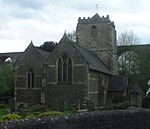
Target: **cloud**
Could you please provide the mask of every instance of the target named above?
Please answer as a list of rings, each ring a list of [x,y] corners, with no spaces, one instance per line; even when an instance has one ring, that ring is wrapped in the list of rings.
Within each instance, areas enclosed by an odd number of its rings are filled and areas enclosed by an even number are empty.
[[[38,10],[42,8],[43,6],[44,8],[44,6],[47,2],[47,0],[2,0],[2,2],[0,2],[6,6],[10,6],[9,5],[12,7],[19,7],[24,9],[29,8],[31,8],[37,10],[38,8]]]
[[[14,50],[16,50],[15,53],[16,52],[19,51],[17,52],[24,51],[27,46],[27,44],[25,44],[23,40],[13,40],[13,41],[12,43],[12,39],[0,39],[0,42],[1,46],[0,51],[1,53],[6,52],[14,52]]]
[[[65,31],[69,32],[76,29],[78,17],[92,17],[96,12],[96,6],[97,0],[93,1],[94,0],[70,0],[72,1],[66,0],[9,0],[0,0],[0,42],[1,46],[0,48],[0,52],[12,51],[12,47],[16,52],[24,49],[30,43],[31,39],[35,45],[40,45],[46,41],[59,41]],[[111,20],[115,22],[117,32],[119,33],[127,30],[131,30],[137,34],[142,38],[142,42],[148,43],[149,39],[148,38],[150,34],[149,27],[150,29],[150,19],[148,18],[149,14],[149,6],[150,2],[147,0],[125,0],[127,1],[119,0],[115,0],[110,2],[109,0],[99,1],[99,12],[100,16],[109,14]],[[15,44],[18,47],[14,47]]]

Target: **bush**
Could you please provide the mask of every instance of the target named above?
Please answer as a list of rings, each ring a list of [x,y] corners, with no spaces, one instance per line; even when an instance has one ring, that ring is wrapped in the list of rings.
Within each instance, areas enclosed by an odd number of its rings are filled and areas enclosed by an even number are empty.
[[[131,106],[131,103],[129,102],[125,102],[121,103],[118,105],[119,109],[126,109]]]
[[[66,110],[62,113],[66,116],[68,116],[74,114],[72,113],[76,113],[74,111],[70,110]]]
[[[64,114],[62,112],[54,111],[47,111],[49,112],[44,112],[39,114],[38,117],[51,116],[62,116]]]
[[[7,108],[7,105],[5,104],[0,104],[0,109],[3,108]]]
[[[33,114],[29,114],[24,118],[31,119],[35,119],[36,118]]]
[[[17,114],[13,113],[14,114],[9,114],[5,115],[0,119],[5,122],[5,121],[16,120],[21,119],[23,117]]]
[[[33,105],[25,103],[21,103],[19,109],[20,112],[25,112],[29,114],[31,113],[35,113],[44,112],[52,110],[49,106],[45,105],[41,105],[37,104],[38,105]]]
[[[0,101],[2,101],[6,103],[7,103],[8,99],[12,97],[14,92],[14,77],[12,73],[12,68],[13,66],[12,65],[14,64],[10,63],[4,63],[4,65],[2,65],[2,69],[0,69],[0,79],[1,77],[0,82],[0,90],[1,88],[0,93]]]

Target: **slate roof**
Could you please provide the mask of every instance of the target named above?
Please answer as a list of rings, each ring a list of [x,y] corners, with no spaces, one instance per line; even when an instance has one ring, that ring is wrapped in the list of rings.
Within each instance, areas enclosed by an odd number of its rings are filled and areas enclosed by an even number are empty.
[[[111,72],[107,67],[96,54],[80,46],[76,43],[72,43],[73,45],[80,53],[88,63],[90,68],[90,69],[102,72],[103,73],[105,73],[111,75],[113,74]]]
[[[99,57],[94,53],[80,46],[76,43],[71,42],[67,37],[65,33],[64,35],[60,41],[59,43],[64,42],[66,42],[72,44],[73,47],[82,55],[84,59],[88,62],[89,66],[90,69],[95,71],[99,71],[106,74],[113,75],[111,72]],[[35,47],[41,54],[45,59],[49,58],[47,57],[50,56],[50,53],[39,49]],[[30,44],[27,48],[32,47],[34,47],[33,42],[32,44],[32,40]]]
[[[120,76],[122,75],[119,76],[115,75],[111,77],[110,82],[108,87],[108,91],[111,92],[124,92],[126,90],[128,82],[128,80],[126,76]]]
[[[113,75],[109,69],[107,67],[98,56],[94,53],[80,46],[76,43],[75,42],[71,42],[67,37],[65,33],[64,36],[62,38],[59,43],[64,43],[62,42],[66,43],[70,43],[82,56],[88,63],[89,64],[89,68],[96,71],[99,71],[106,74]]]
[[[37,49],[46,60],[47,58],[50,54],[50,52],[44,51],[38,48]]]

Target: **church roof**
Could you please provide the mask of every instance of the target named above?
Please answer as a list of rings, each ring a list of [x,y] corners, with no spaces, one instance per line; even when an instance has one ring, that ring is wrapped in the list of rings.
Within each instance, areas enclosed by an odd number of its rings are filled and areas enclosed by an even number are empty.
[[[73,45],[80,53],[88,63],[90,68],[90,69],[102,72],[107,74],[111,74],[112,75],[111,71],[107,68],[107,67],[98,56],[94,53],[82,47],[75,43],[72,43]]]
[[[79,52],[86,61],[87,63],[88,61],[89,67],[91,70],[99,71],[106,74],[112,75],[111,71],[110,71],[100,58],[94,53],[80,46],[76,43],[70,41],[67,36],[66,34],[66,32],[62,38],[59,43],[64,43],[71,44],[77,51],[78,52]]]
[[[38,51],[42,56],[44,59],[48,59],[46,58],[48,57],[50,53],[46,51],[44,51],[34,46],[32,40],[31,42],[28,47],[27,47],[25,51],[29,50],[30,51],[31,49],[31,52],[33,48],[34,49]]]
[[[50,52],[45,51],[37,48],[37,49],[44,58],[47,59],[47,58],[50,54]]]

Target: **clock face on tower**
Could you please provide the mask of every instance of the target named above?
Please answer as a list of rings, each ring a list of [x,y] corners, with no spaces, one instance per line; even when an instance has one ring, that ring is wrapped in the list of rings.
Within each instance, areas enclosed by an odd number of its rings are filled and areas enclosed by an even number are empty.
[[[94,49],[97,45],[97,42],[96,41],[92,41],[91,44],[91,45]]]

